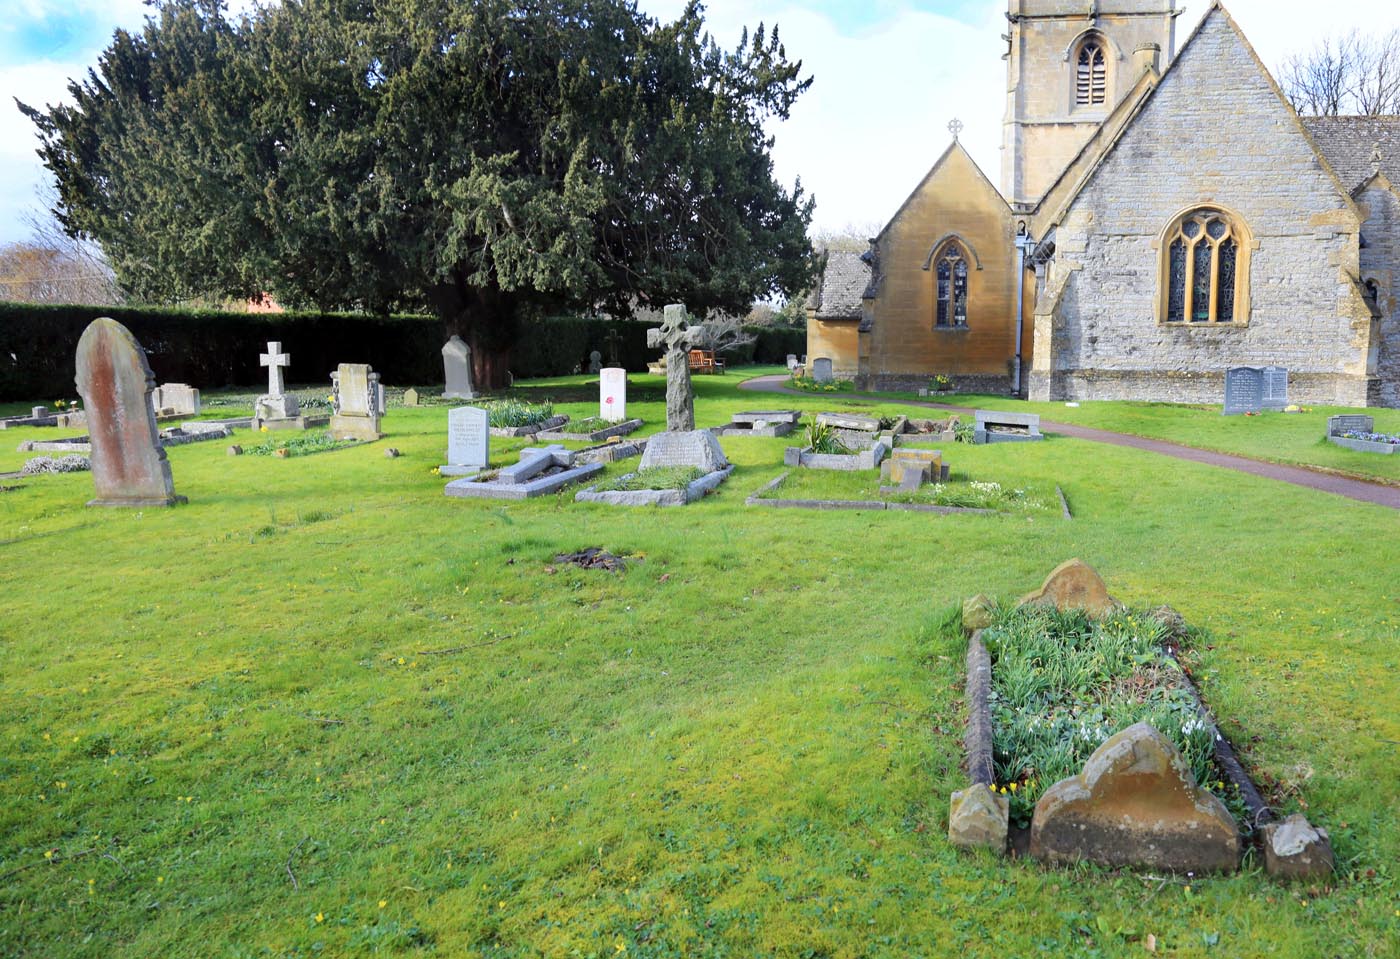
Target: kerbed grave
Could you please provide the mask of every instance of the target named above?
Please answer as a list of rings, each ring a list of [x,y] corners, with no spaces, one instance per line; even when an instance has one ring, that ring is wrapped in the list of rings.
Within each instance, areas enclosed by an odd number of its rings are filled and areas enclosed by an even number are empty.
[[[1185,873],[1234,872],[1248,840],[1258,844],[1268,873],[1283,878],[1320,878],[1333,872],[1333,857],[1327,833],[1295,814],[1280,822],[1261,797],[1177,658],[1190,637],[1182,618],[1167,606],[1148,612],[1130,611],[1117,602],[1091,567],[1074,559],[1053,570],[1041,588],[1003,612],[985,595],[964,604],[963,625],[968,632],[966,760],[971,786],[952,795],[948,837],[956,845],[1022,853],[1047,863],[1095,862],[1105,866],[1162,869]]]
[[[575,454],[558,445],[522,449],[518,463],[495,472],[454,480],[446,485],[444,492],[448,497],[467,498],[526,499],[549,494],[597,475],[605,467],[600,463],[582,465],[577,463]]]
[[[1375,433],[1374,428],[1374,417],[1362,415],[1339,415],[1328,418],[1327,438],[1330,443],[1357,451],[1382,454],[1394,454],[1400,451],[1400,435]]]
[[[859,471],[876,469],[894,447],[893,430],[882,431],[880,419],[854,414],[820,412],[807,432],[807,445],[803,447],[786,447],[783,462],[787,466],[821,470]]]

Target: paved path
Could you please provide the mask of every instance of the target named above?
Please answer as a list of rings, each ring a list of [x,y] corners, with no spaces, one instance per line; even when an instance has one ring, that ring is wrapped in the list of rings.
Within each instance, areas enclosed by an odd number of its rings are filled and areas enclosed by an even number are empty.
[[[1400,511],[1400,488],[1298,467],[1261,461],[1241,456],[1204,450],[1175,443],[1069,424],[1041,421],[1042,430],[1074,438],[1143,450],[1176,458],[1238,471],[1395,509]],[[808,397],[820,395],[784,387],[785,375],[756,377],[740,384],[740,389]],[[888,401],[903,406],[911,406],[962,413],[972,413],[970,408],[902,399]],[[839,400],[842,394],[831,394]]]

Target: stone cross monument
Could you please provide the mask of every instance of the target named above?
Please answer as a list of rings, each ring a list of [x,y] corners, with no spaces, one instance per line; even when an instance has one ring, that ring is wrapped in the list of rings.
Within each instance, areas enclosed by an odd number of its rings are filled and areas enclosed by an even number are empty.
[[[296,418],[299,414],[299,404],[295,396],[284,394],[283,368],[289,366],[290,356],[282,351],[282,343],[269,341],[267,353],[259,357],[260,365],[268,368],[268,394],[258,398],[255,404],[255,413],[258,420],[286,420]]]
[[[693,394],[689,369],[688,351],[703,340],[704,331],[698,324],[690,325],[684,305],[674,304],[665,306],[663,326],[647,330],[647,341],[650,349],[665,348],[667,367],[667,432],[684,432],[694,430]]]

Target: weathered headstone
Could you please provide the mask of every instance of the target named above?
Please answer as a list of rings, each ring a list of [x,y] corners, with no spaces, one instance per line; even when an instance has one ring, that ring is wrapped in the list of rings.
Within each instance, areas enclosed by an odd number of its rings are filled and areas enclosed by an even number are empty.
[[[163,384],[156,387],[152,395],[152,406],[158,417],[167,410],[171,415],[184,416],[197,416],[201,411],[200,391],[186,384]]]
[[[812,364],[812,376],[815,383],[822,384],[827,384],[833,382],[834,378],[832,360],[827,357],[817,357]]]
[[[1360,414],[1346,414],[1328,417],[1328,436],[1337,436],[1349,432],[1374,433],[1374,417]]]
[[[949,842],[961,848],[987,848],[999,854],[1005,852],[1009,830],[1009,798],[993,793],[988,784],[973,784],[965,790],[953,792],[951,799],[949,818]]]
[[[662,328],[647,330],[648,346],[653,349],[664,347],[666,352],[667,374],[667,432],[689,431],[694,429],[693,394],[690,375],[688,351],[703,338],[704,331],[699,325],[690,325],[684,305],[672,304],[665,307]]]
[[[366,364],[341,364],[331,376],[333,385],[333,414],[330,421],[330,435],[337,439],[375,440],[380,438],[379,388],[379,376]]]
[[[489,415],[487,410],[476,407],[466,406],[452,409],[448,414],[448,439],[447,464],[440,468],[440,474],[450,476],[471,475],[486,467],[489,461]]]
[[[694,466],[711,473],[728,467],[728,462],[718,441],[709,430],[694,430],[683,432],[666,432],[650,437],[639,468]]]
[[[171,469],[159,441],[159,434],[150,401],[155,382],[144,351],[129,330],[115,320],[105,317],[94,320],[81,335],[76,356],[76,385],[88,412],[96,497],[89,505],[112,506],[168,506],[185,500],[174,493]]]
[[[413,388],[408,388],[403,395],[403,402],[406,407],[415,407],[419,405],[420,399],[419,393]]]
[[[268,393],[258,398],[255,403],[255,418],[260,421],[282,421],[296,419],[299,414],[299,403],[294,395],[284,393],[283,369],[290,364],[290,356],[282,352],[281,342],[272,341],[267,344],[269,352],[259,357],[260,365],[268,368]]]
[[[1111,737],[1092,754],[1081,774],[1061,781],[1047,789],[1036,804],[1031,827],[1030,854],[1041,861],[1067,863],[1085,860],[1113,867],[1138,866],[1193,873],[1230,872],[1238,869],[1242,840],[1233,817],[1220,799],[1197,784],[1185,760],[1173,744],[1152,726],[1141,722]]]
[[[1121,604],[1110,595],[1103,580],[1091,566],[1076,558],[1062,563],[1051,572],[1040,589],[1022,598],[1018,605],[1051,605],[1062,611],[1069,609],[1082,609],[1092,617],[1107,615],[1120,608]]]
[[[619,368],[605,368],[600,371],[600,417],[609,422],[621,422],[626,419],[627,383],[626,370]]]
[[[453,335],[442,348],[445,382],[444,398],[475,399],[476,395],[472,384],[471,371],[471,351],[467,344],[457,335]]]
[[[1260,369],[1253,367],[1235,367],[1227,370],[1225,384],[1224,415],[1231,415],[1256,412],[1262,408],[1264,393],[1263,373]]]
[[[788,370],[791,371],[795,369],[798,365],[798,357],[794,354],[788,354],[786,357],[786,365]]]
[[[592,350],[589,355],[589,361],[587,371],[590,374],[598,374],[602,368],[602,356],[601,352],[597,350]]]

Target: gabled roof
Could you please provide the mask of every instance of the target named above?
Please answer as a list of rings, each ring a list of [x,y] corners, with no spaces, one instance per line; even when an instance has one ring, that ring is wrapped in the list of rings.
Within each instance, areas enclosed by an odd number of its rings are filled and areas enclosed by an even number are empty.
[[[862,316],[862,299],[871,281],[871,268],[861,254],[844,251],[829,251],[825,270],[819,285],[807,301],[808,307],[814,309],[816,318],[825,320],[858,319]]]
[[[1038,224],[1039,233],[1044,234],[1057,225],[1086,186],[1094,179],[1095,175],[1170,77],[1181,69],[1181,65],[1188,60],[1188,51],[1202,35],[1209,24],[1222,17],[1269,85],[1307,143],[1311,146],[1323,170],[1336,186],[1340,197],[1352,212],[1357,212],[1351,191],[1340,178],[1327,157],[1243,32],[1220,0],[1211,0],[1206,13],[1156,83],[1136,100],[1131,113],[1103,147],[1085,174],[1056,210],[1045,212],[1045,219]]]
[[[970,164],[977,176],[986,186],[989,191],[1006,209],[1010,214],[1010,207],[1001,193],[959,141],[955,139],[920,181],[887,222],[876,238],[876,242],[883,238],[890,228],[941,170],[946,163],[956,152]]]
[[[1381,151],[1380,170],[1392,184],[1400,182],[1400,116],[1339,116],[1303,117],[1302,122],[1313,138],[1320,152],[1331,165],[1344,186],[1353,193],[1365,185],[1375,171],[1373,157],[1378,143]]]

